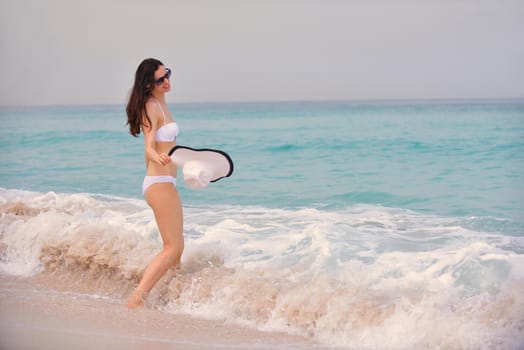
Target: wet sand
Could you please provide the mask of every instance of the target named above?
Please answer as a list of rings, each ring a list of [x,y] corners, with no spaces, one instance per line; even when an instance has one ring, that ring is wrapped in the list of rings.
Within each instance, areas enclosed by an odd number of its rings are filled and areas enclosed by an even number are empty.
[[[0,349],[16,350],[21,349],[75,349],[79,350],[102,349],[120,350],[149,349],[154,350],[175,349],[179,350],[214,349],[322,349],[318,345],[307,339],[280,333],[262,332],[219,321],[204,320],[182,315],[176,315],[149,308],[129,310],[124,306],[124,301],[78,293],[71,293],[44,288],[32,280],[0,275]]]

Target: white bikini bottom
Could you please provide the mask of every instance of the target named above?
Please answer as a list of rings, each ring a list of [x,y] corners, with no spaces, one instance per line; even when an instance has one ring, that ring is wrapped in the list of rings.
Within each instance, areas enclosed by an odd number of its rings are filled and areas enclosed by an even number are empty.
[[[176,186],[176,178],[172,176],[168,175],[163,175],[165,176],[145,176],[143,183],[143,194],[145,194],[146,190],[152,185],[158,183],[172,183],[175,188]]]

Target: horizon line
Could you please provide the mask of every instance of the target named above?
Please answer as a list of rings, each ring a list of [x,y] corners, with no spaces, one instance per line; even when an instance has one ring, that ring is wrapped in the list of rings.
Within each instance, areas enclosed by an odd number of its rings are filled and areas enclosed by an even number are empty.
[[[254,100],[236,101],[232,100],[184,101],[167,102],[168,105],[214,105],[237,104],[273,104],[314,103],[336,103],[359,104],[423,104],[446,103],[456,104],[465,103],[485,103],[508,102],[524,102],[524,96],[519,97],[481,97],[459,98],[379,98],[357,99],[299,99],[277,100]],[[0,108],[34,108],[57,107],[90,107],[113,106],[125,106],[126,102],[121,103],[72,103],[48,104],[0,105]]]

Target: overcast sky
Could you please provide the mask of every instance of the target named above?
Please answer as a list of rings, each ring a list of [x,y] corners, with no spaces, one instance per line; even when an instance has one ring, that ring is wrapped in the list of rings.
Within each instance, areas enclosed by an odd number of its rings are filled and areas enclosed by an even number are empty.
[[[524,97],[524,0],[301,0],[149,0],[0,0],[0,105],[83,104],[125,104],[137,65],[146,57],[157,57],[174,70],[173,89],[168,98],[170,102],[224,101],[402,99],[425,98],[499,98]]]

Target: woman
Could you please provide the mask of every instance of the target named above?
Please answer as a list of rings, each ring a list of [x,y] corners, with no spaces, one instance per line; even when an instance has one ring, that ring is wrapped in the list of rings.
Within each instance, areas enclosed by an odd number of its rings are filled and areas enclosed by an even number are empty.
[[[169,79],[172,71],[156,59],[145,59],[138,67],[135,76],[135,80],[126,110],[128,118],[128,123],[131,135],[137,137],[141,131],[144,133],[146,173],[143,184],[143,194],[148,204],[153,210],[156,221],[163,243],[163,249],[148,265],[137,288],[129,297],[127,301],[127,307],[132,308],[143,306],[147,294],[164,274],[171,268],[178,265],[184,248],[183,229],[183,216],[181,203],[176,186],[176,178],[177,168],[168,155],[169,150],[175,146],[178,127],[167,108],[165,100],[165,95],[171,88]]]

